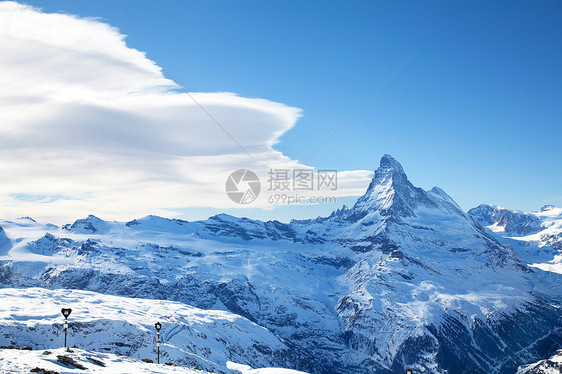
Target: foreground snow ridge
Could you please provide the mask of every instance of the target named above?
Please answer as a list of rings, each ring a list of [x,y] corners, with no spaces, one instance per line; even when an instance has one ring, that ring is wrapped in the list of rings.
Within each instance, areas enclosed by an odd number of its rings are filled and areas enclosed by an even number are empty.
[[[307,373],[290,369],[274,368],[266,368],[254,369],[249,366],[235,363],[231,362],[227,362],[227,367],[230,369],[235,370],[243,374],[307,374]]]
[[[75,373],[141,374],[145,373],[156,374],[178,373],[189,374],[214,374],[210,372],[182,367],[163,364],[149,363],[134,359],[109,353],[103,353],[74,348],[69,353],[63,348],[33,351],[11,349],[0,349],[0,374],[15,374],[28,373],[32,370],[42,369],[56,372],[60,374]],[[304,372],[279,368],[267,368],[253,369],[248,366],[228,362],[228,367],[242,374],[308,374]],[[68,358],[72,359],[70,365]]]
[[[54,371],[61,374],[72,373],[83,373],[140,374],[147,373],[155,374],[159,373],[210,374],[209,372],[180,367],[170,366],[163,364],[146,363],[141,361],[109,353],[102,353],[80,349],[73,348],[69,353],[63,348],[59,348],[52,350],[27,351],[14,349],[0,349],[0,373],[5,374],[12,373],[16,374],[27,373],[36,368]],[[70,364],[64,364],[61,360],[66,362],[65,358],[61,359],[60,357],[70,357],[77,366]]]
[[[78,290],[31,288],[24,289],[4,288],[0,290],[0,323],[3,333],[0,337],[0,345],[30,346],[36,349],[53,349],[61,346],[63,342],[61,307],[72,307],[69,331],[69,346],[81,347],[93,351],[109,351],[137,359],[148,358],[156,361],[154,322],[161,321],[163,325],[161,332],[164,342],[161,348],[161,361],[201,368],[214,372],[228,372],[226,364],[230,359],[261,366],[268,366],[268,362],[256,347],[267,346],[272,351],[283,352],[288,348],[268,330],[240,316],[224,311],[199,309],[177,302],[113,296]]]

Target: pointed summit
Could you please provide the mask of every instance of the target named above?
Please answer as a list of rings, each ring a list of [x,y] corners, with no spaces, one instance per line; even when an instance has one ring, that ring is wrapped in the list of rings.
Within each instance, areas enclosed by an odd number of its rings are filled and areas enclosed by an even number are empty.
[[[350,212],[352,220],[357,220],[376,212],[383,216],[390,216],[392,212],[397,209],[404,215],[409,216],[414,213],[409,208],[407,202],[413,198],[419,193],[415,187],[410,183],[400,163],[389,154],[385,154],[381,159],[379,168],[375,172],[373,178],[365,194],[360,197]]]
[[[401,164],[389,154],[385,154],[381,159],[379,168],[375,172],[373,178],[366,192],[346,214],[345,219],[355,221],[370,217],[397,220],[408,217],[416,217],[415,210],[420,207],[433,209],[437,208],[452,211],[458,214],[462,212],[458,206],[444,191],[435,188],[429,192],[414,186],[408,179]]]
[[[385,180],[392,179],[392,182],[395,187],[401,186],[405,186],[410,185],[413,189],[413,185],[408,181],[408,178],[401,164],[394,158],[390,154],[386,154],[381,158],[379,168],[375,172],[374,181],[379,184],[384,182]]]
[[[385,154],[381,159],[380,161],[380,165],[379,169],[391,169],[395,171],[397,173],[406,175],[400,163],[394,158],[390,155],[389,154]]]

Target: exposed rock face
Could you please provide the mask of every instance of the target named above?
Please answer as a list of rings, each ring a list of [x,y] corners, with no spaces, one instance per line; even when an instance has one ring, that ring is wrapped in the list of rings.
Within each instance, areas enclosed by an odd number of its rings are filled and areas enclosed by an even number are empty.
[[[522,366],[516,374],[555,374],[562,373],[562,350],[558,350],[553,356],[548,359],[542,360],[533,364]]]
[[[516,211],[493,205],[484,205],[484,204],[470,210],[469,214],[483,226],[496,225],[504,228],[505,232],[512,235],[527,235],[540,231],[541,221],[538,217],[532,214],[519,211]]]

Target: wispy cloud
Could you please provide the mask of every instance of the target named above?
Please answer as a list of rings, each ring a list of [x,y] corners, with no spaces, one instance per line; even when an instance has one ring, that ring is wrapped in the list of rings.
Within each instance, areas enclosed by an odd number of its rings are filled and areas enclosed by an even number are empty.
[[[66,14],[48,14],[29,6],[13,2],[0,2],[0,9],[0,148],[0,217],[29,215],[58,222],[66,221],[91,213],[114,219],[128,219],[152,213],[172,216],[188,207],[232,208],[237,206],[224,194],[224,184],[229,172],[239,168],[250,168],[265,178],[268,168],[304,167],[273,148],[281,135],[293,127],[302,113],[300,109],[262,99],[246,98],[230,93],[181,93],[174,82],[164,77],[160,67],[143,53],[126,45],[124,36],[115,28],[95,19],[88,19]],[[334,193],[340,196],[361,194],[368,181],[368,171],[348,171],[340,174],[340,188]],[[225,128],[230,137],[194,102],[193,97]],[[267,199],[259,199],[252,206],[267,206]],[[233,141],[232,136],[251,154],[251,158]]]

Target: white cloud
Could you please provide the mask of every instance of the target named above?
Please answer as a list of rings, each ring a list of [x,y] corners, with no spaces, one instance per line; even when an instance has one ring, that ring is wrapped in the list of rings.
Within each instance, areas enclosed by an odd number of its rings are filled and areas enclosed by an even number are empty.
[[[0,171],[0,216],[8,218],[25,215],[62,222],[91,213],[114,219],[128,219],[149,214],[176,215],[178,210],[188,207],[210,207],[224,209],[238,206],[224,194],[224,184],[229,172],[239,168],[253,169],[265,180],[268,168],[305,167],[273,148],[280,136],[294,126],[301,113],[300,109],[262,99],[243,98],[231,93],[181,93],[175,83],[164,77],[160,68],[143,53],[126,46],[125,37],[117,29],[95,19],[87,19],[65,14],[48,14],[32,7],[12,2],[0,2]],[[361,194],[368,182],[368,171],[349,171],[339,174],[338,197]],[[192,96],[252,155],[252,159],[192,100]],[[251,206],[268,206],[264,196]]]

